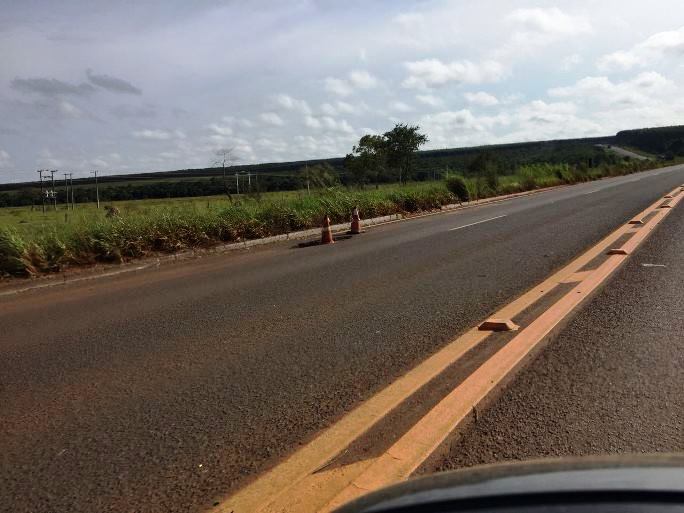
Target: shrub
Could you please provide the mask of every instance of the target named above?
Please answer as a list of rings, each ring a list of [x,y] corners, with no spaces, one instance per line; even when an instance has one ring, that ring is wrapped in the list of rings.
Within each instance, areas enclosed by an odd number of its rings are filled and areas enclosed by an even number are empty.
[[[519,169],[520,184],[521,188],[525,191],[535,189],[537,186],[537,173],[532,169],[528,167]]]
[[[36,269],[32,264],[28,249],[27,244],[16,232],[2,228],[0,231],[0,273],[18,276],[28,276],[36,273]]]
[[[469,201],[470,196],[466,182],[463,177],[459,176],[451,176],[446,181],[446,186],[448,190],[462,202]]]
[[[491,167],[492,168],[487,169],[485,173],[485,179],[487,188],[490,192],[490,195],[496,194],[499,186],[499,177],[497,172],[495,168]]]

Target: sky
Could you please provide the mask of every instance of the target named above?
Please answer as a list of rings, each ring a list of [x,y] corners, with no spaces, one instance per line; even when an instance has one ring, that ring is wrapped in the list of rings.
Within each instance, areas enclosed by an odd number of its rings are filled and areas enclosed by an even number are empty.
[[[123,0],[115,2],[98,0],[0,0],[0,182],[35,180],[37,169],[48,168],[86,177],[94,168],[106,174],[208,167],[219,149],[232,148],[236,161],[241,164],[345,156],[363,134],[385,132],[400,122],[418,124],[430,139],[426,149],[614,134],[621,129],[684,124],[684,8],[680,1],[585,1],[527,2],[496,0],[290,0]]]

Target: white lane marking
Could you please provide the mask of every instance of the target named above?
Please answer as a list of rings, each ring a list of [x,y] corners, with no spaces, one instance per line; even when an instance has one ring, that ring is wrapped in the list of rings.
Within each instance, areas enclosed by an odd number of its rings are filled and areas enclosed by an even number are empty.
[[[461,226],[449,229],[448,231],[452,231],[461,229],[472,226],[491,221],[502,218],[508,216],[506,215],[502,215],[479,221]]]
[[[594,190],[583,193],[585,195],[591,194],[599,192],[600,192],[604,189],[596,189],[598,190]]]

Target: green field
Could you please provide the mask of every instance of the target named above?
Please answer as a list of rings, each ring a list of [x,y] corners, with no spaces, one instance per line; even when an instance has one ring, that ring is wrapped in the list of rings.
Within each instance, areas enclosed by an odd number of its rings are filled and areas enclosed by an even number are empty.
[[[63,204],[57,204],[57,210],[51,205],[46,205],[46,210],[44,214],[41,207],[10,207],[0,208],[0,226],[11,226],[25,232],[34,231],[52,227],[56,225],[75,225],[98,220],[102,221],[106,220],[106,213],[105,206],[113,206],[120,210],[122,216],[148,215],[163,211],[192,212],[200,213],[224,208],[232,204],[226,196],[207,196],[205,197],[153,199],[102,202],[99,211],[96,203],[77,203],[74,210],[69,209]],[[263,193],[258,200],[254,197],[245,195],[239,197],[233,196],[233,204],[270,203],[277,201],[284,201],[306,195],[306,191],[283,191],[279,192]]]
[[[48,204],[44,214],[41,207],[10,207],[0,208],[0,227],[11,227],[23,233],[37,233],[49,229],[81,225],[97,221],[107,221],[105,206],[117,207],[123,217],[147,216],[165,213],[200,214],[214,212],[237,206],[246,209],[262,208],[267,205],[295,201],[304,201],[312,196],[319,197],[329,192],[324,190],[300,190],[290,191],[267,192],[256,195],[233,195],[231,202],[226,195],[183,198],[170,198],[101,202],[99,211],[96,203],[76,203],[74,211],[62,204],[57,204],[57,209]],[[362,189],[341,187],[337,189],[354,193],[372,193],[377,190],[386,193],[399,190],[406,191],[416,191],[429,190],[435,186],[435,182],[409,183],[400,187],[396,184],[383,184]],[[442,187],[442,181],[436,183]]]

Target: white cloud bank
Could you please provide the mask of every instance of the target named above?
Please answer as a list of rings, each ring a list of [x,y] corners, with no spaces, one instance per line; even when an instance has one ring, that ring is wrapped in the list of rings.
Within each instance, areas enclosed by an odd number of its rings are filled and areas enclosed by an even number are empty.
[[[112,1],[101,9],[74,8],[84,0],[63,4],[38,0],[30,3],[9,2],[0,26],[0,160],[3,176],[35,178],[35,168],[47,166],[85,172],[96,165],[106,172],[128,172],[207,166],[216,148],[232,147],[242,163],[338,156],[346,154],[363,133],[384,133],[396,122],[417,123],[430,136],[430,148],[606,134],[627,128],[683,123],[684,115],[684,30],[661,13],[676,13],[681,6],[674,0],[663,0],[651,10],[635,3],[598,2],[584,0],[512,5],[507,0],[463,1],[385,2],[381,9],[357,2],[222,2],[164,3],[163,9],[148,0],[136,4],[140,18],[148,20],[147,30],[141,31],[124,5]],[[48,24],[69,38],[45,35]],[[74,37],[89,43],[73,45]],[[97,38],[87,28],[98,27]],[[241,50],[217,52],[217,47]]]
[[[505,74],[504,66],[493,60],[486,60],[480,63],[475,63],[467,60],[445,63],[438,59],[426,59],[424,60],[407,62],[403,64],[410,74],[401,84],[406,88],[424,89],[444,86],[450,83],[476,84],[501,81]]]
[[[598,68],[604,71],[626,71],[638,66],[644,67],[669,58],[679,59],[684,57],[684,27],[674,30],[661,32],[654,34],[627,50],[620,50],[601,56],[597,61]]]

